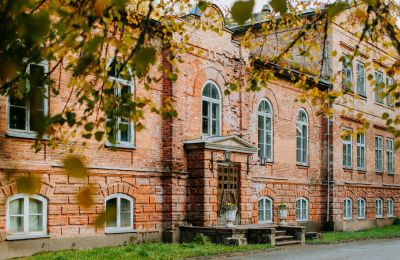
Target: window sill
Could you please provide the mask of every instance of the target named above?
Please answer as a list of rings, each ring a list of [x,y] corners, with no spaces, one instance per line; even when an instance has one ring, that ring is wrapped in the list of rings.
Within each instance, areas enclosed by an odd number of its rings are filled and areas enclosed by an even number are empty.
[[[271,221],[259,221],[256,223],[261,224],[273,224],[273,222]]]
[[[303,223],[311,221],[308,219],[300,220],[300,219],[296,219],[296,222],[300,222]]]
[[[358,220],[366,220],[366,217],[357,217]]]
[[[30,139],[37,140],[37,132],[29,131],[12,130],[8,129],[10,130],[7,130],[6,135],[9,137],[15,137],[19,138]],[[42,140],[49,140],[49,137],[46,135],[45,134],[42,138]]]
[[[382,216],[377,216],[374,218],[379,219],[384,219],[384,217]]]
[[[382,171],[375,171],[375,173],[379,175],[383,175],[385,173]]]
[[[111,234],[117,234],[130,233],[134,233],[138,232],[134,229],[128,228],[130,229],[111,229],[107,230],[106,228],[105,233],[106,235]]]
[[[311,167],[307,164],[300,163],[296,163],[296,166],[300,168],[308,168]]]
[[[354,219],[350,218],[343,218],[344,221],[352,221]]]
[[[112,149],[136,149],[136,148],[135,144],[131,143],[119,143],[113,144],[109,142],[106,142],[105,145],[105,147]]]
[[[353,168],[345,167],[343,167],[343,171],[348,172],[353,172]]]
[[[375,101],[374,104],[382,107],[386,107],[386,106],[383,102],[381,103],[377,101]]]
[[[46,234],[33,234],[29,235],[7,235],[6,238],[7,241],[21,240],[34,239],[45,238],[49,238],[50,236]]]
[[[365,169],[357,169],[357,172],[361,174],[366,174],[367,172],[367,170]]]
[[[389,215],[391,216],[387,216],[387,218],[391,219],[395,219],[397,217],[393,215]]]
[[[392,172],[387,172],[387,175],[390,176],[394,177],[394,173]]]

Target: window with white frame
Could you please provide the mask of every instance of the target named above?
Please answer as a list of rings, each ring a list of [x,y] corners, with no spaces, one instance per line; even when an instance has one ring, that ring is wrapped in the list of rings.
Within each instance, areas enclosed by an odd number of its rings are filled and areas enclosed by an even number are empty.
[[[383,203],[382,199],[378,198],[377,200],[376,198],[375,205],[375,209],[376,217],[378,218],[382,218],[383,216]]]
[[[343,167],[348,168],[352,168],[352,137],[351,130],[345,130],[345,136],[343,136]]]
[[[352,200],[349,198],[345,198],[344,202],[343,203],[343,218],[346,220],[352,219]]]
[[[105,199],[105,208],[107,216],[105,231],[107,233],[129,232],[133,231],[133,224],[134,202],[133,198],[127,195],[118,193],[110,196]]]
[[[387,138],[386,141],[386,169],[388,174],[393,174],[394,172],[394,152],[393,147],[394,149],[393,140],[394,139]]]
[[[270,162],[272,161],[273,151],[273,116],[272,107],[269,101],[265,100],[262,100],[259,106],[258,111],[258,139],[259,157],[266,160]]]
[[[305,198],[299,198],[296,202],[296,220],[299,221],[304,221],[308,220],[308,211],[309,207],[308,204],[308,200]]]
[[[27,67],[27,72],[26,91],[21,99],[13,95],[8,97],[8,116],[7,125],[10,135],[16,135],[20,134],[22,136],[31,134],[32,137],[36,137],[36,132],[38,132],[45,117],[48,116],[48,87],[45,79],[48,72],[48,62],[43,62],[39,63],[29,63]]]
[[[365,135],[364,133],[360,133],[358,134],[357,135],[357,169],[360,170],[365,170],[366,168],[366,146]]]
[[[304,109],[300,109],[297,114],[296,125],[296,161],[298,164],[307,165],[308,163],[308,116],[305,110]]]
[[[345,89],[353,90],[353,84],[352,82],[353,78],[353,74],[352,65],[348,57],[344,57],[343,61],[342,62],[342,87]]]
[[[383,73],[379,71],[375,71],[375,101],[382,104],[384,103],[383,92],[384,94],[383,77]]]
[[[375,136],[375,168],[376,172],[383,172],[383,137],[379,136]]]
[[[394,203],[393,199],[387,199],[387,216],[389,217],[393,217],[394,215],[394,205],[393,201]]]
[[[386,104],[391,107],[395,106],[394,105],[394,98],[391,94],[391,89],[394,82],[393,78],[388,76],[386,78],[386,93],[387,91],[386,98]]]
[[[363,63],[359,62],[357,62],[357,93],[362,96],[366,96],[365,81],[365,67]]]
[[[118,105],[107,117],[107,125],[110,129],[108,136],[108,145],[114,145],[120,147],[134,148],[134,123],[129,119],[130,115],[124,108],[133,104],[132,98],[134,94],[134,79],[129,69],[121,69],[121,65],[115,59],[111,61],[108,70],[108,78],[113,84],[112,95],[114,96],[116,104]]]
[[[258,204],[258,223],[271,223],[272,221],[273,214],[272,207],[273,204],[271,199],[267,197],[263,197],[259,199]]]
[[[208,82],[204,87],[202,94],[202,132],[204,135],[215,136],[220,136],[221,120],[221,97],[219,89],[214,83]]]
[[[366,203],[365,199],[361,198],[358,198],[357,203],[357,218],[360,219],[365,219],[366,215]]]
[[[7,216],[6,223],[7,235],[7,239],[20,239],[37,237],[41,237],[47,235],[47,199],[41,196],[37,195],[17,194],[7,199]]]

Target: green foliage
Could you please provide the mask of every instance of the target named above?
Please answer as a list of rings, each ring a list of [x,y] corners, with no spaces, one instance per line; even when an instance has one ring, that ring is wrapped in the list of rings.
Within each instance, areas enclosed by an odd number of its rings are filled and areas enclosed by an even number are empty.
[[[396,217],[393,222],[393,225],[400,225],[400,217]]]
[[[270,6],[277,12],[281,13],[282,14],[286,14],[288,9],[287,4],[287,0],[271,0],[270,2]]]
[[[197,234],[193,239],[193,243],[203,245],[210,244],[211,242],[210,238],[207,236],[201,233]]]
[[[239,24],[243,24],[244,23],[251,17],[254,5],[254,0],[249,0],[247,1],[236,1],[233,5],[231,9],[232,18]]]

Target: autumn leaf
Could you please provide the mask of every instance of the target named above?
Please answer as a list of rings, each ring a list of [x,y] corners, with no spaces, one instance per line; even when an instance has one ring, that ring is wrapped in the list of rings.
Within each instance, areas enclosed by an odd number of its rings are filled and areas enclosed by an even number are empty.
[[[278,12],[282,14],[286,14],[288,9],[286,0],[271,0],[270,5],[276,12]]]
[[[332,19],[337,15],[343,11],[348,7],[347,3],[343,2],[339,1],[341,2],[337,2],[329,6],[327,10],[327,18],[331,20]]]
[[[41,180],[39,177],[31,176],[23,176],[18,178],[17,177],[16,183],[17,189],[18,187],[19,192],[29,194],[34,194],[39,192],[41,187]]]
[[[244,23],[251,17],[254,5],[254,0],[251,0],[247,1],[238,1],[234,3],[231,9],[232,18],[237,22],[240,24],[242,24]]]
[[[87,170],[82,161],[79,157],[73,156],[71,155],[64,158],[63,163],[64,167],[67,172],[68,175],[72,177],[81,178],[83,178],[87,176]]]
[[[207,1],[199,1],[197,5],[201,12],[204,12],[208,5]]]
[[[93,194],[93,187],[85,187],[85,188],[79,191],[76,196],[79,204],[86,208],[88,208],[92,206],[94,202],[92,194]]]
[[[99,214],[96,218],[94,224],[95,227],[103,227],[107,222],[116,218],[116,209],[112,207],[108,208],[107,209],[107,210]]]
[[[93,7],[93,11],[96,16],[100,16],[103,12],[105,8],[108,3],[108,0],[96,0],[96,1]]]
[[[149,67],[150,64],[154,64],[156,60],[156,51],[154,48],[150,47],[141,47],[137,52],[135,56],[135,66],[136,72],[140,75],[142,75],[148,71]]]

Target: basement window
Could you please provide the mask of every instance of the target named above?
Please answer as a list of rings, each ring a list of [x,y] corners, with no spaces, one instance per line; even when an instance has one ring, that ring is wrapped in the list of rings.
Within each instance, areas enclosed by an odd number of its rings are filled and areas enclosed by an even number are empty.
[[[351,220],[352,218],[352,200],[349,198],[345,198],[344,202],[343,203],[343,219],[346,220]]]
[[[296,220],[299,221],[307,221],[308,219],[308,208],[309,208],[308,204],[308,200],[305,198],[299,198],[296,202]]]
[[[383,218],[383,203],[382,199],[378,198],[375,202],[375,206],[376,218]]]
[[[133,198],[127,195],[118,193],[110,196],[106,198],[105,203],[106,218],[106,222],[105,233],[119,233],[134,232],[133,226],[133,222],[134,202]]]

